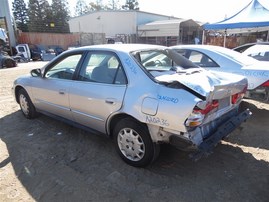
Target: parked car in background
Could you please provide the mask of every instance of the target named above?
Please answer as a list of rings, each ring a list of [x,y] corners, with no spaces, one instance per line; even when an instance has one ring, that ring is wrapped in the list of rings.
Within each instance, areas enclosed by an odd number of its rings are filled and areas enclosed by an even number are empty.
[[[262,44],[256,44],[252,46],[243,51],[242,54],[250,56],[258,60],[263,61],[269,61],[269,43],[268,45]]]
[[[70,46],[66,49],[69,50],[70,50],[81,47],[82,46]]]
[[[34,61],[42,60],[43,61],[49,61],[56,57],[59,52],[61,51],[59,48],[58,52],[59,51],[57,54],[53,48],[49,48],[48,46],[38,44],[18,44],[16,47],[17,52],[23,54],[24,57],[30,60],[30,59]]]
[[[269,61],[269,42],[253,42],[255,43],[250,43],[244,44],[240,46],[234,48],[233,50],[234,50],[241,53],[249,56],[261,61]]]
[[[169,143],[182,149],[196,151],[192,158],[198,158],[205,154],[211,153],[214,147],[250,116],[249,109],[239,113],[238,109],[247,87],[247,79],[242,76],[233,74],[213,73],[199,67],[167,47],[153,45],[131,44],[108,44],[77,48],[64,52],[41,69],[35,69],[31,71],[31,75],[21,77],[15,80],[13,88],[14,95],[25,117],[30,119],[35,117],[40,112],[92,132],[102,133],[114,139],[117,152],[124,161],[130,165],[140,167],[148,165],[156,159],[159,153],[159,147],[161,143]]]
[[[247,92],[244,97],[266,102],[269,101],[269,64],[266,62],[259,61],[251,57],[242,54],[233,50],[226,48],[217,46],[207,45],[179,45],[171,47],[171,48],[187,58],[197,65],[206,69],[215,71],[231,73],[237,74],[245,76],[248,80],[248,85]]]
[[[42,52],[42,61],[50,61],[57,56],[56,51],[55,53],[54,49],[47,48],[46,50]]]
[[[65,51],[61,46],[55,45],[50,45],[49,44],[48,49],[52,49],[54,52],[56,56],[57,56],[63,52]]]
[[[15,61],[11,56],[10,56],[6,53],[8,52],[0,51],[0,68],[7,68],[16,67],[17,65],[16,59]]]
[[[46,45],[38,44],[36,45],[32,44],[29,46],[31,51],[35,58],[35,54],[37,56],[37,60],[48,61],[49,61],[56,57],[56,54],[53,49],[51,49],[47,46]]]
[[[42,55],[46,50],[47,49],[43,46],[38,45],[34,44],[28,44],[31,54],[31,59],[34,61],[42,60]]]
[[[252,43],[248,43],[238,46],[234,48],[233,49],[233,50],[241,53],[244,52],[244,51],[252,46],[257,45],[269,45],[269,42],[254,42]]]

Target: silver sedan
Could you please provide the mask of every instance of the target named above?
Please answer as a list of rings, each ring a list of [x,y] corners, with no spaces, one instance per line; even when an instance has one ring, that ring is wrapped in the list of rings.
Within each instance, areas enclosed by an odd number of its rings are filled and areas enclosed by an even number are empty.
[[[40,113],[42,113],[90,131],[104,134],[114,139],[117,152],[124,161],[130,165],[140,167],[148,165],[156,159],[159,153],[160,143],[169,143],[181,149],[195,151],[191,157],[197,158],[204,154],[210,153],[220,140],[228,135],[252,114],[247,110],[241,113],[237,112],[248,82],[245,77],[234,75],[227,75],[211,73],[197,66],[174,51],[162,46],[135,44],[108,44],[78,48],[67,51],[58,56],[41,69],[35,69],[31,71],[31,75],[18,78],[14,82],[13,90],[15,98],[19,105],[24,116],[29,119],[34,118]]]

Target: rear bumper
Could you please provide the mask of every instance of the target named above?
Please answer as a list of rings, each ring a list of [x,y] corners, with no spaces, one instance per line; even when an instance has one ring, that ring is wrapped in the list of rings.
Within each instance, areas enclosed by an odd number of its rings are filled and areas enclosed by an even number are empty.
[[[251,115],[252,114],[249,109],[246,109],[246,110],[237,115],[232,117],[224,123],[219,126],[217,130],[208,137],[204,139],[204,140],[198,147],[198,151],[190,155],[193,160],[197,160],[199,159],[203,156],[205,156],[211,153],[214,148],[220,141],[226,137],[239,126],[240,126],[241,123],[246,121]]]

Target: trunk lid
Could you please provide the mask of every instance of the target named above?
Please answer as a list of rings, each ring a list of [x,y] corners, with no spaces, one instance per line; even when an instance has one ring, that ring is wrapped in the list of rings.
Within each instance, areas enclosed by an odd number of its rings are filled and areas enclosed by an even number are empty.
[[[167,83],[178,82],[183,85],[205,98],[205,100],[211,100],[222,99],[226,97],[229,97],[234,94],[244,91],[247,85],[247,79],[243,76],[227,73],[210,71],[199,68],[192,68],[183,70],[181,69],[176,71],[162,72],[158,72],[157,74],[153,75],[157,81],[163,83]]]

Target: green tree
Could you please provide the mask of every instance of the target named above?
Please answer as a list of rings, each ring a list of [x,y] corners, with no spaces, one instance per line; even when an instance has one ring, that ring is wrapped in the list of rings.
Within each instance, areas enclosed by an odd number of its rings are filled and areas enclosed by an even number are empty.
[[[84,14],[88,12],[89,10],[89,8],[86,3],[85,0],[77,0],[75,11],[75,16],[79,16]]]
[[[55,19],[53,11],[51,6],[49,4],[48,6],[44,11],[44,16],[45,16],[43,20],[44,26],[45,24],[44,28],[44,32],[52,32],[56,31],[53,29],[55,28],[54,23]]]
[[[52,0],[51,8],[52,14],[52,18],[50,24],[50,28],[52,32],[65,33],[66,33],[70,32],[69,27],[68,21],[69,17],[69,13],[68,4],[66,0]]]
[[[121,8],[121,6],[119,4],[119,0],[110,0],[108,3],[108,5],[104,6],[104,9],[107,10],[120,10]]]
[[[125,6],[124,4],[122,7],[123,9],[128,10],[139,10],[139,4],[137,0],[126,0]]]
[[[25,0],[14,0],[12,4],[12,9],[16,24],[18,28],[24,32],[27,32],[28,30],[28,15],[26,5],[24,1]]]
[[[28,27],[30,32],[48,32],[49,26],[47,17],[48,18],[50,18],[49,13],[51,12],[50,10],[51,8],[47,0],[29,0],[28,9],[29,23]]]

